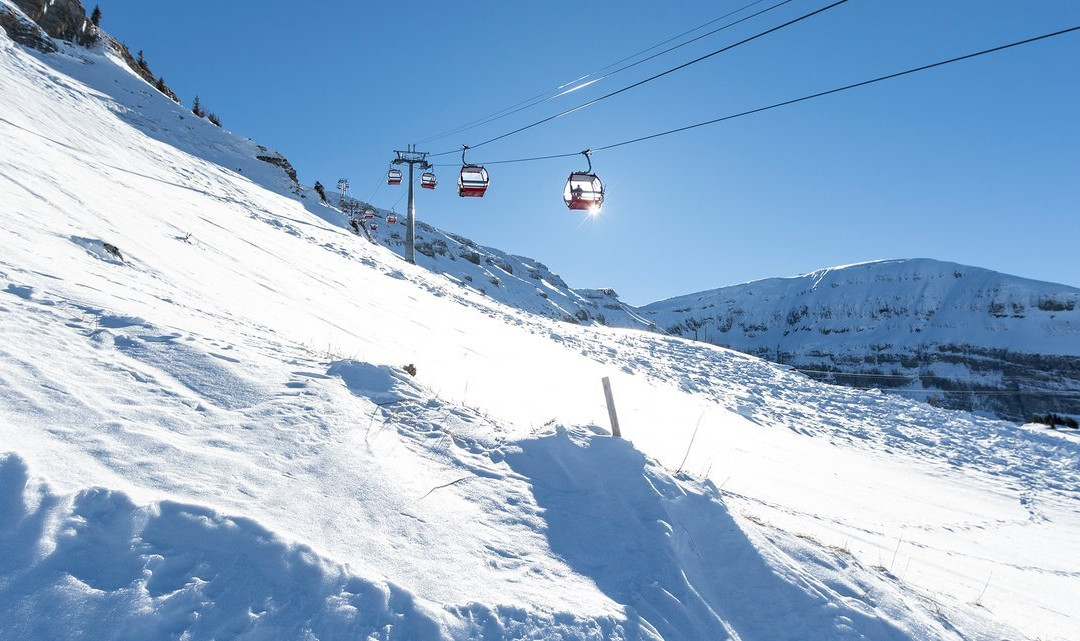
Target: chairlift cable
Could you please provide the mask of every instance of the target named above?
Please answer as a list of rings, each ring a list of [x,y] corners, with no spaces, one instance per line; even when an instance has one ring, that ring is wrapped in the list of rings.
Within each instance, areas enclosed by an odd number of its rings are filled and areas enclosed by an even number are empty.
[[[648,52],[665,44],[706,27],[718,21],[745,10],[763,2],[765,0],[756,0],[744,6],[698,26],[610,64],[594,72],[583,75],[574,80],[563,83],[556,87],[554,92],[546,91],[521,101],[485,116],[417,142],[417,144],[421,144],[442,138],[455,133],[459,133],[467,129],[480,124],[490,118],[501,117],[504,113],[528,103],[540,104],[560,92],[567,86],[581,81],[589,77]]]
[[[371,203],[381,188],[385,180],[381,178],[377,186],[369,198],[366,202]]]
[[[545,160],[573,157],[579,156],[582,152],[579,151],[575,152],[517,159],[507,160],[501,160],[479,163],[485,166],[490,165],[504,164]],[[461,167],[460,163],[441,163],[431,165],[434,167]]]
[[[700,127],[797,103],[857,88],[900,77],[989,54],[1073,32],[1080,30],[1080,25],[1054,32],[969,54],[917,67],[856,83],[747,111],[662,132],[596,148],[596,150],[606,150]]]
[[[508,137],[561,117],[586,108],[600,102],[715,56],[810,18],[848,2],[850,0],[837,0],[830,4],[724,47],[639,81],[555,114],[473,145],[468,146],[473,149]],[[434,157],[458,153],[458,149],[428,155]]]
[[[751,8],[766,0],[755,0],[755,1],[715,18],[692,29],[688,30],[629,56],[625,57],[606,66],[593,73],[599,73],[623,63],[676,40],[743,11]]]
[[[795,0],[783,0],[766,8],[678,44],[607,73],[603,72],[674,40],[763,2],[765,0],[756,0],[751,3],[704,24],[616,62],[557,87],[555,91],[543,93],[479,119],[470,122],[462,126],[422,140],[418,144],[426,143],[470,130],[558,98],[666,54],[780,7]]]
[[[623,141],[607,145],[592,148],[593,152],[608,150],[677,133],[742,117],[858,88],[959,62],[1075,32],[1080,30],[1080,25],[1037,36],[924,65],[831,89],[741,112],[697,123]],[[577,156],[581,152],[566,153],[505,160],[490,161],[483,164],[489,165],[528,162]]]

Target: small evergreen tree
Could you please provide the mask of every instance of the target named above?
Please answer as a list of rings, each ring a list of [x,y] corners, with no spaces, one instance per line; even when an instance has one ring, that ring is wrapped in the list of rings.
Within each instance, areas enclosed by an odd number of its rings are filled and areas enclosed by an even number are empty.
[[[213,124],[219,127],[222,127],[222,124],[219,118],[213,112],[208,112],[206,118]]]
[[[318,181],[316,181],[313,188],[317,193],[323,203],[327,203],[327,198],[325,192],[324,186]]]
[[[163,77],[159,76],[155,84],[155,88],[161,93],[166,94],[167,92],[167,87],[164,82]]]
[[[90,18],[91,22],[95,27],[99,26],[102,14],[99,6],[95,5]]]
[[[137,59],[136,61],[139,66],[144,69],[147,69],[147,63],[145,60],[143,50],[139,50],[137,55]]]
[[[203,109],[198,95],[196,95],[193,102],[192,109],[192,113],[200,118],[205,116],[205,112]]]

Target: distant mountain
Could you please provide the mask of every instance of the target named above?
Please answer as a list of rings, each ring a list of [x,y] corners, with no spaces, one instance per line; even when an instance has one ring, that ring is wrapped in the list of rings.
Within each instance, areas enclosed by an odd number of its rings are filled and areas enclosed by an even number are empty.
[[[795,367],[818,379],[847,385],[888,389],[946,407],[983,412],[1018,421],[1045,412],[1080,414],[1080,289],[1012,276],[980,268],[927,259],[880,261],[819,270],[801,276],[763,280],[667,299],[633,311],[666,332],[732,348]]]

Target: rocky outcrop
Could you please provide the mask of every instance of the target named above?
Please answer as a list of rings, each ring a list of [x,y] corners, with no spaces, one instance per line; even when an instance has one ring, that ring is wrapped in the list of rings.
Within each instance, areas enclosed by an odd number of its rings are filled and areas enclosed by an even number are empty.
[[[5,9],[0,9],[0,26],[14,42],[48,53],[56,51],[57,47],[43,30],[35,23],[24,17],[17,14],[13,11]]]
[[[128,67],[148,83],[152,85],[156,85],[157,81],[148,64],[139,64],[138,60],[132,54],[127,46],[111,37],[106,35],[104,38],[108,47],[118,54]],[[168,96],[176,102],[181,102],[176,94],[169,88],[165,85],[163,93]]]
[[[261,153],[255,157],[259,160],[277,166],[284,170],[286,174],[296,187],[299,187],[297,172],[288,160],[280,153],[268,150],[265,146],[259,145],[258,148]]]
[[[90,21],[80,0],[13,0],[16,5],[50,37],[85,46],[92,44],[98,39],[98,30]]]
[[[13,11],[0,9],[0,26],[17,43],[48,53],[58,50],[52,38],[83,46],[90,46],[100,41],[122,58],[131,70],[178,104],[181,100],[163,81],[159,83],[146,63],[140,64],[127,47],[102,31],[91,23],[80,0],[12,0],[24,15],[20,16]]]

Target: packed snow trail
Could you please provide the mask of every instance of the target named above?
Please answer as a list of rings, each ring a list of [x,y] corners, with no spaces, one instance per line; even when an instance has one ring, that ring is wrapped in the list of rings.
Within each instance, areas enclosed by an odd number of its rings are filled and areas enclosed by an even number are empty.
[[[0,483],[0,636],[50,638],[99,637],[106,612],[132,624],[115,638],[152,624],[162,638],[231,636],[315,638],[683,638],[1002,638],[1000,619],[1032,637],[1068,638],[1076,628],[1071,599],[1080,571],[1067,543],[1080,533],[1078,443],[958,413],[822,385],[751,357],[674,338],[554,322],[513,309],[352,236],[338,213],[309,198],[299,201],[280,169],[253,159],[259,148],[188,114],[97,50],[33,55],[0,35],[0,148],[21,150],[0,160],[0,449],[6,451]],[[598,379],[610,375],[629,443],[594,434],[607,421]],[[675,474],[698,426],[685,470],[717,480],[723,490]],[[89,564],[90,554],[116,561],[117,572]],[[28,621],[25,608],[57,614]],[[415,381],[399,371],[406,362],[418,367]],[[299,603],[290,600],[298,585],[310,586]],[[247,599],[232,591],[260,585]]]

